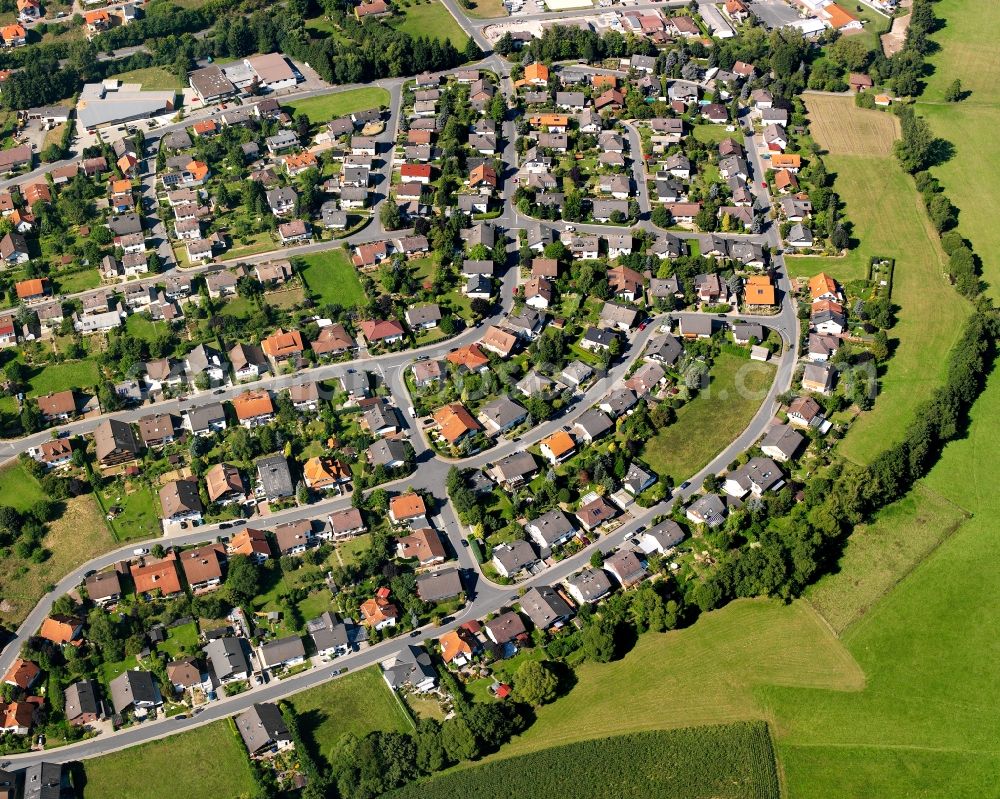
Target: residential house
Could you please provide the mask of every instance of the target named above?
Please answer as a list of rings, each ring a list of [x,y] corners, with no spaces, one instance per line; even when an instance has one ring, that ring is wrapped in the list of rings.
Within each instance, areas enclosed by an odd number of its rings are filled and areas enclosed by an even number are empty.
[[[303,663],[306,655],[303,641],[297,634],[262,643],[257,650],[262,669],[273,673],[287,669]]]
[[[559,430],[545,438],[540,443],[541,454],[545,458],[553,465],[560,463],[573,455],[575,451],[576,445],[571,435],[561,430]]]
[[[162,705],[162,699],[158,686],[150,671],[127,670],[111,681],[109,685],[114,712],[119,715],[131,710],[137,716],[144,716]]]
[[[248,679],[253,670],[250,664],[249,655],[249,645],[246,639],[229,636],[222,636],[209,641],[205,648],[205,652],[217,682],[223,685]]]
[[[103,708],[98,696],[98,688],[96,682],[92,680],[81,680],[70,685],[64,689],[63,710],[67,721],[74,726],[84,726],[92,723],[103,717]]]
[[[232,404],[240,425],[249,428],[257,427],[268,423],[274,418],[275,410],[269,393],[265,390],[250,390],[234,398]]]
[[[521,617],[513,611],[508,611],[500,614],[491,620],[485,623],[484,627],[487,637],[497,645],[502,646],[513,642],[520,637],[527,635],[527,630]]]
[[[645,580],[649,573],[634,550],[622,548],[604,560],[603,568],[613,576],[623,588],[629,588]]]
[[[444,568],[418,574],[416,580],[416,590],[419,597],[425,602],[434,603],[460,596],[464,590],[459,570],[455,568]]]
[[[205,473],[206,492],[210,502],[222,505],[230,504],[243,501],[247,494],[247,487],[237,467],[224,463],[217,463],[208,469]]]
[[[235,724],[252,759],[271,756],[294,746],[293,739],[288,730],[278,706],[272,703],[254,703],[251,707],[235,717]]]
[[[203,508],[200,500],[197,480],[181,479],[169,482],[160,489],[159,495],[163,520],[171,522],[190,521],[198,521],[202,520]]]
[[[496,547],[493,551],[491,562],[499,575],[508,578],[512,578],[524,569],[537,562],[538,558],[530,543],[524,540],[519,540]]]
[[[139,456],[140,448],[130,425],[117,419],[107,419],[94,430],[95,450],[98,463],[103,467],[116,466],[134,460]]]
[[[443,544],[438,534],[433,528],[418,528],[408,535],[397,539],[397,545],[396,556],[401,559],[415,559],[420,567],[424,567],[443,562],[446,558],[446,552]]]
[[[566,584],[571,597],[580,605],[591,604],[598,601],[609,594],[612,589],[612,585],[606,573],[600,569],[588,568],[567,579]]]
[[[785,462],[794,459],[805,443],[805,437],[799,432],[789,425],[774,424],[770,427],[759,445],[763,453],[776,461]]]
[[[525,526],[526,531],[542,551],[561,545],[572,539],[576,534],[576,529],[568,517],[560,509],[556,508],[528,522]]]
[[[724,485],[724,491],[731,496],[741,499],[750,494],[757,498],[769,491],[778,491],[784,484],[784,477],[776,463],[769,458],[761,457],[755,457],[739,468],[727,474]]]
[[[188,585],[195,594],[199,594],[214,590],[221,586],[223,578],[222,566],[226,558],[226,549],[221,543],[207,545],[182,552],[180,560]]]
[[[287,460],[283,455],[275,454],[256,459],[255,465],[261,490],[268,501],[273,501],[294,495],[294,487]]]

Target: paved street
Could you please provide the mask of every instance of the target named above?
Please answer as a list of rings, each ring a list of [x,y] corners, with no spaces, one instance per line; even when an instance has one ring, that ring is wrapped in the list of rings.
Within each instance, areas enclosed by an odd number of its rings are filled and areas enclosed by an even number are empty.
[[[559,582],[587,563],[595,547],[609,552],[635,534],[636,530],[698,491],[706,475],[721,471],[765,432],[777,408],[776,396],[789,387],[797,358],[798,324],[782,257],[773,258],[784,300],[779,315],[764,317],[737,315],[741,319],[758,322],[778,332],[785,345],[776,365],[776,378],[747,428],[697,474],[689,476],[691,487],[650,509],[630,507],[631,518],[612,533],[599,538],[580,553],[560,561],[514,587],[493,584],[481,572],[464,540],[465,534],[445,493],[445,480],[450,467],[482,467],[516,451],[525,449],[574,420],[620,382],[666,317],[662,314],[642,329],[631,334],[620,360],[559,417],[538,425],[516,441],[502,441],[493,448],[459,460],[436,456],[405,411],[411,404],[402,376],[417,357],[441,358],[453,348],[479,340],[486,325],[500,320],[513,306],[518,271],[512,266],[503,277],[497,311],[479,327],[470,328],[453,338],[420,349],[363,358],[351,362],[310,368],[295,375],[265,378],[253,386],[274,391],[305,380],[331,380],[351,369],[364,369],[377,374],[387,386],[408,427],[419,465],[414,474],[385,486],[393,489],[416,488],[433,495],[439,503],[432,520],[448,540],[467,579],[469,604],[447,626],[423,629],[418,637],[391,639],[295,676],[216,701],[193,718],[154,721],[50,751],[8,757],[15,768],[41,760],[61,762],[84,759],[160,738],[240,712],[254,702],[272,701],[336,677],[345,668],[351,672],[382,660],[406,644],[431,640],[464,621],[498,611],[515,599],[517,588]],[[80,566],[65,577],[40,601],[17,631],[17,639],[0,654],[0,674],[8,668],[25,637],[33,633],[47,616],[54,600],[79,584],[84,574],[130,556],[142,542],[133,542]],[[116,418],[132,422],[154,411],[178,414],[187,408],[233,398],[246,389],[241,385],[112,414]],[[350,497],[340,497],[272,514],[250,524],[268,527],[294,519],[319,518],[350,503]],[[379,82],[391,93],[391,118],[380,140],[388,151],[379,171],[387,188],[391,181],[391,147],[399,121],[402,80]],[[643,176],[638,131],[628,126],[642,218],[635,227],[660,233],[649,220],[650,203]],[[220,531],[216,524],[158,540],[175,546],[213,539]],[[50,430],[0,445],[0,457],[9,458],[52,437]],[[342,246],[340,241],[316,243],[239,260],[247,263]],[[505,207],[496,224],[511,230],[537,223],[520,215],[509,200],[508,188],[504,191]],[[754,191],[762,202],[770,200],[760,183],[764,172],[751,135],[745,139],[754,174]],[[504,173],[508,178],[516,169],[513,120],[505,122]],[[446,6],[483,48],[481,28],[490,21],[469,22],[454,6],[454,0],[444,0]],[[497,71],[505,91],[510,92],[509,65],[492,55],[479,65]],[[376,212],[371,225],[347,240],[352,243],[385,238]],[[726,235],[768,244],[774,254],[781,244],[773,224],[762,235]],[[104,416],[71,423],[57,429],[75,436],[90,433]],[[578,231],[605,234],[633,229],[603,225],[576,225]],[[148,138],[151,149],[169,127]],[[223,268],[224,264],[213,264],[194,272]],[[681,312],[672,315],[675,320],[692,314]],[[565,224],[557,221],[551,226],[563,231]],[[683,239],[698,235],[681,233]],[[144,178],[143,193],[149,191]]]

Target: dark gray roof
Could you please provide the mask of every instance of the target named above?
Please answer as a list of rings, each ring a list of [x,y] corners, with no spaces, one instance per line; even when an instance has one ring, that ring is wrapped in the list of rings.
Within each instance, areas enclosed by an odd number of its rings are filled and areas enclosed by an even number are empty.
[[[305,649],[301,637],[294,635],[271,641],[260,646],[261,665],[268,668],[280,665],[288,661],[305,656]]]
[[[248,710],[236,717],[236,724],[248,750],[252,755],[276,743],[291,740],[289,732],[278,707],[272,703],[255,703]]]
[[[384,439],[380,439],[372,444],[368,449],[368,455],[370,460],[373,465],[388,465],[398,461],[406,461],[407,451],[405,445],[399,441]]]
[[[492,556],[502,565],[508,574],[512,574],[537,560],[537,555],[529,542],[522,540],[517,540],[508,545],[495,549]]]
[[[538,467],[536,462],[532,454],[525,451],[520,451],[507,456],[498,461],[495,465],[494,470],[502,479],[506,481],[516,477],[523,477],[536,471]]]
[[[63,769],[61,764],[42,762],[30,765],[24,771],[23,799],[59,799],[62,794],[62,787],[64,782]]]
[[[573,615],[573,611],[571,607],[555,589],[550,586],[538,586],[527,591],[520,599],[520,604],[522,612],[529,617],[536,628],[544,630],[559,620],[567,618]]]
[[[575,531],[573,524],[561,509],[556,508],[528,522],[526,527],[539,536],[544,541],[546,545],[550,546],[567,535]]]
[[[307,631],[313,640],[317,651],[321,652],[327,649],[345,647],[349,645],[349,639],[346,624],[331,612],[327,611],[317,617],[307,622],[306,627]]]
[[[420,574],[417,578],[416,587],[418,596],[425,602],[434,602],[454,597],[462,593],[463,588],[459,571],[455,568],[450,567]]]
[[[221,403],[217,402],[213,402],[205,405],[201,405],[190,408],[187,412],[188,417],[192,430],[196,432],[200,430],[208,429],[210,425],[225,422],[226,418],[225,411]]]
[[[676,546],[683,541],[685,535],[683,530],[677,522],[668,519],[652,527],[644,534],[654,539],[662,551]]]
[[[205,652],[211,663],[214,673],[219,680],[226,680],[238,674],[247,673],[251,671],[246,650],[247,646],[244,639],[228,636],[217,638],[209,642],[205,648]]]
[[[613,424],[609,417],[603,411],[593,408],[588,410],[584,413],[576,420],[575,425],[591,439],[598,438],[612,428]]]
[[[273,499],[290,496],[294,493],[293,482],[287,461],[283,455],[277,454],[257,459],[255,463],[256,468],[267,498]]]
[[[429,654],[421,648],[407,645],[395,657],[391,665],[383,666],[383,674],[390,687],[394,689],[407,684],[413,685],[427,679],[436,680],[437,673],[434,668]]]
[[[585,601],[594,601],[603,596],[611,590],[611,583],[607,575],[600,569],[588,568],[568,579],[568,583],[577,589]]]
[[[66,718],[71,721],[79,716],[90,713],[97,714],[101,711],[97,696],[97,684],[92,680],[82,680],[67,687],[64,692],[64,710]]]
[[[150,672],[133,670],[123,673],[110,682],[110,687],[112,702],[116,715],[121,713],[137,704],[158,704],[162,701],[159,690]]]

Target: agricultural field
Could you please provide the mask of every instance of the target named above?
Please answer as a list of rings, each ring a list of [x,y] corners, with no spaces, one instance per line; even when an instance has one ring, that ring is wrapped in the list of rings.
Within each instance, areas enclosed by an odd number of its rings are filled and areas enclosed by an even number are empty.
[[[495,759],[524,754],[557,745],[632,732],[729,723],[768,717],[754,698],[755,686],[767,684],[792,685],[815,690],[858,692],[864,685],[864,674],[824,622],[807,603],[800,601],[787,605],[767,600],[741,600],[701,617],[693,627],[679,631],[641,636],[633,650],[620,660],[609,664],[585,663],[576,669],[577,683],[564,698],[538,709],[536,722],[524,733],[502,749]]]
[[[312,122],[326,121],[355,112],[388,105],[390,98],[387,91],[375,86],[364,87],[305,99],[287,104],[295,114],[305,113]]]
[[[711,384],[692,400],[678,409],[676,421],[647,442],[643,458],[658,474],[668,475],[677,483],[687,479],[699,470],[744,430],[762,403],[774,378],[774,368],[767,364],[750,361],[728,353],[722,353],[715,360],[711,373]]]
[[[86,761],[85,766],[86,783],[81,795],[87,799],[160,799],[164,796],[165,778],[169,780],[169,793],[178,796],[231,798],[254,795],[255,786],[242,742],[229,720],[217,722],[171,737]],[[211,768],[201,768],[195,765],[204,761],[207,755],[211,760]]]
[[[445,6],[438,0],[403,0],[393,5],[397,15],[402,15],[402,19],[394,17],[388,21],[394,27],[414,37],[422,36],[432,39],[448,39],[456,49],[461,51],[466,45],[468,37],[461,27]]]
[[[822,94],[817,92],[807,92],[805,96],[810,122],[810,131],[814,139],[825,149],[834,155],[877,156],[892,156],[894,140],[899,136],[899,122],[894,115],[880,111],[855,108],[852,99],[837,95]],[[850,124],[844,124],[845,114]]]
[[[20,623],[49,587],[81,564],[114,547],[116,543],[108,530],[93,495],[83,495],[65,501],[66,508],[60,518],[50,523],[48,532],[41,543],[50,555],[40,563],[19,558],[12,551],[0,560],[0,624],[15,626]],[[5,479],[0,484],[0,494],[6,503],[11,498],[25,498],[28,492],[42,494],[36,481],[27,474],[23,474],[22,488],[6,490],[11,472],[6,468],[2,473]]]
[[[984,279],[991,285],[987,293],[996,301],[1000,296],[1000,234],[996,222],[1000,209],[1000,201],[995,191],[983,191],[984,176],[995,175],[1000,168],[1000,154],[995,147],[985,145],[994,141],[1000,117],[1000,72],[995,43],[1000,35],[1000,3],[994,0],[976,4],[963,3],[959,0],[942,0],[934,5],[934,14],[945,23],[932,37],[940,48],[927,58],[933,67],[926,89],[917,104],[917,112],[928,120],[934,133],[949,142],[954,149],[952,158],[931,170],[940,181],[947,195],[960,210],[959,229],[983,260]],[[957,77],[968,95],[961,103],[947,103],[942,99],[946,88]]]
[[[346,307],[356,307],[364,303],[365,297],[357,271],[351,263],[349,254],[340,248],[300,257],[301,266],[300,273],[309,291],[319,303],[340,305]]]
[[[378,667],[374,666],[343,678],[331,681],[294,695],[291,701],[298,716],[300,729],[306,738],[311,739],[317,752],[328,758],[342,735],[349,733],[363,735],[374,730],[409,732],[413,729],[410,720],[382,678]]]
[[[874,521],[855,527],[849,538],[835,572],[824,577],[807,591],[806,598],[840,635],[854,622],[861,618],[967,519],[967,513],[946,499],[920,483],[909,495],[881,511]]]
[[[895,352],[880,377],[879,393],[873,411],[861,414],[838,449],[852,461],[864,463],[905,432],[915,408],[942,382],[945,357],[958,337],[971,306],[952,289],[943,273],[945,257],[912,180],[890,155],[873,156],[849,154],[864,146],[859,131],[869,130],[867,140],[875,152],[884,152],[887,126],[870,123],[870,117],[881,113],[856,108],[850,98],[824,97],[814,105],[815,95],[807,95],[807,106],[817,142],[830,153],[823,158],[829,171],[835,175],[834,187],[846,205],[845,215],[853,224],[852,237],[860,240],[859,254],[865,260],[874,255],[896,258],[892,300],[898,308],[897,323],[888,333]],[[811,259],[817,270],[824,269],[843,281],[836,258],[825,264],[819,259]],[[831,135],[824,132],[848,128],[855,135]],[[879,192],[872,191],[872,175],[879,175]]]
[[[766,725],[759,722],[627,735],[554,748],[516,758],[456,771],[438,778],[411,785],[389,795],[397,799],[437,799],[443,797],[488,795],[494,799],[518,799],[529,796],[539,799],[560,799],[569,795],[579,799],[640,796],[659,799],[778,799],[780,792],[772,745]]]

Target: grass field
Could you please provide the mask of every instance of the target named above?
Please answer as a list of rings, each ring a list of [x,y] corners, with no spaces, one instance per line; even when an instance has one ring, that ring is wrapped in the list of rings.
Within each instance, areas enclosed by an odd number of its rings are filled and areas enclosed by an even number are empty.
[[[50,524],[42,545],[50,552],[49,558],[40,563],[18,559],[12,551],[0,561],[0,623],[18,625],[47,590],[53,584],[79,565],[116,545],[106,527],[93,495],[84,495],[66,501],[66,510],[60,518]],[[0,483],[0,495],[5,503],[19,492],[9,492]],[[38,483],[26,476],[25,485]]]
[[[760,722],[659,732],[650,732],[597,740],[544,751],[475,768],[461,770],[388,794],[396,799],[431,799],[488,795],[493,799],[561,799],[570,795],[576,799],[605,799],[609,797],[646,797],[660,799],[777,799],[780,793],[772,746],[766,725]]]
[[[898,120],[894,115],[877,111],[854,108],[853,98],[815,93],[807,93],[806,98],[810,121],[810,131],[817,142],[831,153],[839,155],[888,156],[892,155],[894,139],[900,134]],[[845,113],[849,124],[844,124]]]
[[[63,275],[57,273],[54,277],[55,291],[65,294],[74,293],[87,290],[98,287],[101,282],[100,273],[95,269],[86,269],[77,271]]]
[[[375,730],[412,731],[411,725],[396,699],[383,680],[378,667],[372,667],[337,680],[331,681],[293,696],[292,701],[299,718],[303,735],[311,738],[317,751],[327,758],[342,735],[349,732],[359,735]]]
[[[754,686],[764,684],[796,685],[805,688],[857,692],[863,685],[863,675],[844,648],[810,606],[803,601],[787,605],[761,600],[735,602],[723,609],[703,616],[694,626],[682,631],[642,636],[634,649],[619,661],[609,664],[584,663],[576,672],[579,681],[565,698],[537,709],[537,722],[498,754],[500,758],[582,740],[646,730],[676,728],[702,724],[723,724],[764,717],[753,696]]]
[[[141,83],[144,90],[160,90],[181,89],[185,86],[174,73],[164,67],[148,67],[117,74],[109,77],[116,78],[126,83]]]
[[[710,386],[678,410],[676,422],[660,432],[645,445],[644,459],[657,473],[669,475],[676,483],[687,479],[703,467],[744,429],[760,406],[774,378],[774,368],[770,365],[749,361],[724,352],[715,360]]]
[[[472,0],[473,8],[462,8],[463,13],[470,17],[479,18],[486,18],[490,19],[509,16],[502,0]]]
[[[934,4],[934,13],[946,23],[931,37],[941,48],[928,58],[934,69],[916,109],[930,122],[935,134],[949,141],[954,148],[954,157],[931,172],[939,179],[952,202],[960,208],[959,231],[970,240],[983,261],[984,278],[992,284],[989,293],[994,300],[1000,299],[1000,230],[996,224],[1000,209],[1000,199],[995,191],[983,191],[984,176],[995,175],[1000,168],[1000,154],[995,147],[983,145],[994,140],[1000,120],[1000,62],[997,58],[995,42],[1000,34],[1000,0],[986,0],[973,4],[952,0],[941,0]],[[970,95],[961,103],[944,103],[943,96],[946,88],[957,77]]]
[[[165,792],[179,796],[227,799],[253,795],[254,783],[238,736],[226,719],[169,738],[85,761],[86,786],[80,795],[85,799],[161,799]],[[211,767],[202,767],[207,758],[211,761]]]
[[[336,304],[346,307],[358,306],[364,302],[365,296],[356,270],[350,261],[349,255],[341,249],[336,249],[301,257],[302,267],[300,273],[309,291],[318,302]]]
[[[707,143],[718,143],[729,137],[740,134],[734,134],[726,130],[727,126],[723,125],[710,124],[694,125],[692,129],[694,138],[699,141]]]
[[[806,597],[839,634],[864,615],[903,578],[968,517],[961,509],[923,485],[919,485],[911,493],[898,502],[884,509],[872,523],[860,525],[853,530],[840,560],[837,572],[826,576],[808,590]]]
[[[98,367],[93,360],[81,360],[55,363],[36,368],[29,379],[31,387],[28,396],[38,396],[64,390],[78,388],[91,389],[97,384],[99,377]]]
[[[324,122],[334,118],[355,112],[388,105],[390,99],[387,90],[372,86],[304,99],[287,105],[296,113],[305,113],[312,122]]]
[[[29,510],[38,501],[46,498],[38,481],[32,477],[19,463],[15,462],[0,469],[0,497],[3,497],[2,503],[21,511]]]
[[[461,51],[466,45],[468,37],[446,7],[437,0],[410,0],[408,5],[399,2],[393,6],[398,14],[402,14],[402,18],[394,17],[388,22],[396,28],[415,37],[423,36],[432,39],[449,39],[454,47]]]
[[[888,333],[896,348],[881,378],[875,409],[858,417],[839,449],[849,459],[864,464],[888,443],[902,436],[917,405],[928,397],[943,379],[945,357],[958,336],[970,306],[951,287],[943,274],[944,257],[937,235],[928,220],[911,178],[904,173],[891,155],[869,156],[856,154],[866,139],[874,151],[885,152],[886,124],[872,122],[871,117],[884,114],[855,108],[852,99],[810,95],[806,96],[812,128],[819,144],[830,152],[824,158],[828,170],[836,175],[834,186],[846,205],[846,217],[854,224],[853,236],[860,240],[859,257],[865,260],[873,255],[896,258],[892,301],[899,307],[897,324]],[[877,174],[878,191],[871,190]],[[831,267],[834,277],[844,279]]]

